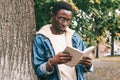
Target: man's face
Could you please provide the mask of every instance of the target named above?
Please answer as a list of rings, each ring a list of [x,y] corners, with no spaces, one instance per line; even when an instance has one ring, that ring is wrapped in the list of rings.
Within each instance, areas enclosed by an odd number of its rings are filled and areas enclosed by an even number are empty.
[[[61,9],[57,14],[52,17],[52,22],[53,20],[52,24],[53,22],[53,26],[58,33],[61,32],[59,33],[64,32],[65,32],[66,28],[69,26],[71,18],[72,18],[72,12],[67,10]]]

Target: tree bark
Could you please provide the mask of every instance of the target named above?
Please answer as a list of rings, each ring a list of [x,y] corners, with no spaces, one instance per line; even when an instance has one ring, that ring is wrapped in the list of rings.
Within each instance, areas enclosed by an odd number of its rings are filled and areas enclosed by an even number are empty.
[[[32,0],[0,0],[0,80],[37,80],[37,76],[34,73],[33,67],[32,66],[31,57],[32,42],[35,31],[35,24],[34,7],[34,1]]]

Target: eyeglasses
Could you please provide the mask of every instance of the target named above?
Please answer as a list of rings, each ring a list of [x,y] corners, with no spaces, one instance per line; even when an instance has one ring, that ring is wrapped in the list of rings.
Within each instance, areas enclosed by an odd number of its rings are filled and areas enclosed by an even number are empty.
[[[57,17],[60,22],[64,23],[65,22],[70,23],[71,19],[67,19],[63,17]]]

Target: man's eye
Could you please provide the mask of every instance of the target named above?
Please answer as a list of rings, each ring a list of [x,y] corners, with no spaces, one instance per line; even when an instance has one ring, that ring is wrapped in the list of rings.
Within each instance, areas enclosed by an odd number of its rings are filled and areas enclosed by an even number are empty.
[[[62,17],[59,19],[63,21],[66,19]]]
[[[63,17],[58,17],[58,19],[62,22],[70,22],[70,19],[67,19]]]

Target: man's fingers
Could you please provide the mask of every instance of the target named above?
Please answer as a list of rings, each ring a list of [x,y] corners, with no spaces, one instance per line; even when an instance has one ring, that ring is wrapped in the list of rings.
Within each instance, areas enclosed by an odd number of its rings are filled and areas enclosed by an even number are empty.
[[[90,57],[85,57],[85,59],[93,60],[90,58]]]
[[[60,60],[71,60],[73,58],[69,56],[70,57],[60,57]]]

